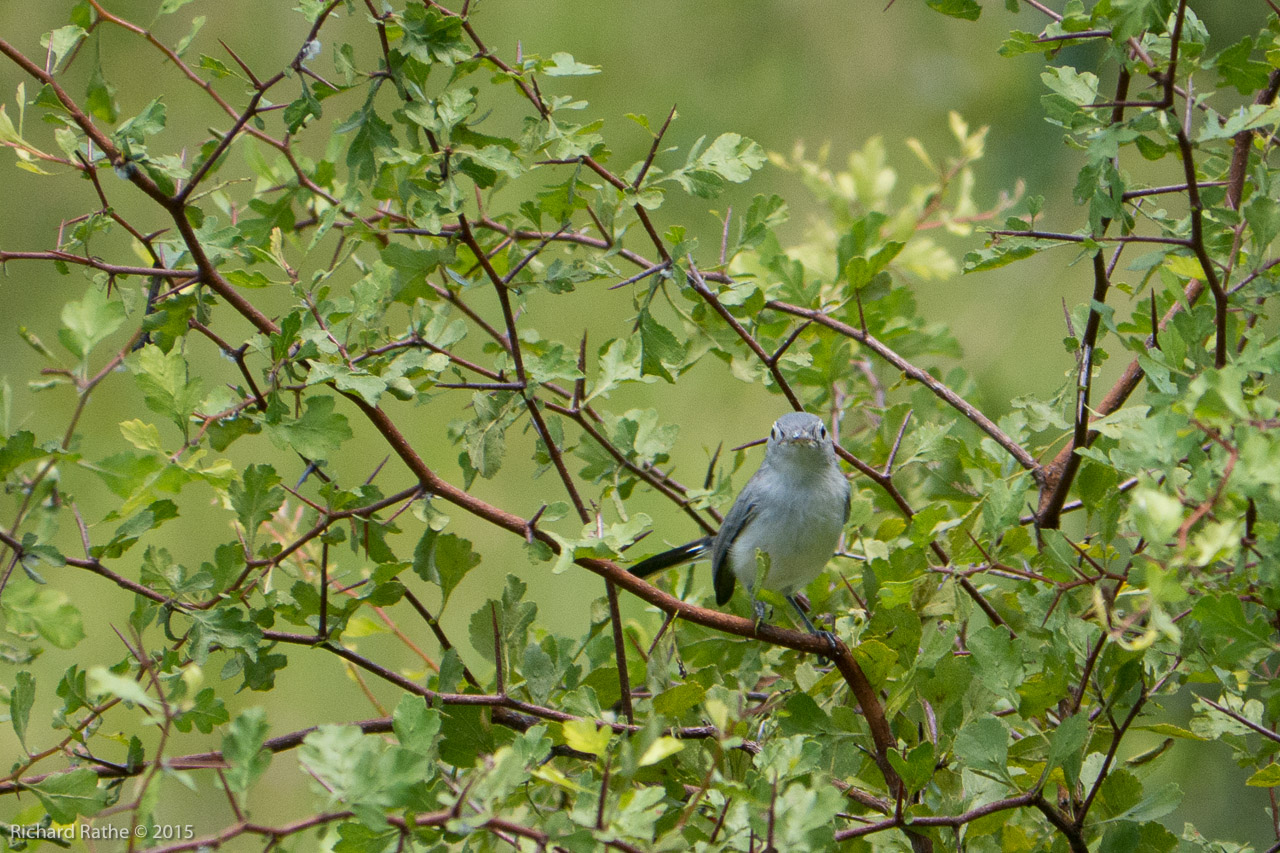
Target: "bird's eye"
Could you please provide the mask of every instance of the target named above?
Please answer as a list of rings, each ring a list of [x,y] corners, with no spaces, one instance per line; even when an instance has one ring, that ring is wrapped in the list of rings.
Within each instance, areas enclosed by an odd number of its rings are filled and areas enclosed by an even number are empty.
[[[775,424],[775,426],[771,428],[770,438],[773,442],[778,440],[778,430]]]
[[[818,431],[820,438],[824,440],[828,439],[828,432],[824,424],[819,424]]]

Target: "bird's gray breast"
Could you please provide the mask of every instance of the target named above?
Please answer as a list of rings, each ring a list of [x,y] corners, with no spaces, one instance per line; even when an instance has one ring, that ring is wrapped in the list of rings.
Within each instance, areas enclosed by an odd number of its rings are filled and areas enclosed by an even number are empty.
[[[774,468],[762,469],[752,483],[756,508],[755,515],[730,546],[728,557],[735,576],[750,588],[756,576],[756,550],[770,554],[770,571],[764,582],[765,588],[788,594],[798,591],[820,574],[833,553],[845,520],[848,483],[834,465],[815,469],[809,466],[789,466],[790,472]]]

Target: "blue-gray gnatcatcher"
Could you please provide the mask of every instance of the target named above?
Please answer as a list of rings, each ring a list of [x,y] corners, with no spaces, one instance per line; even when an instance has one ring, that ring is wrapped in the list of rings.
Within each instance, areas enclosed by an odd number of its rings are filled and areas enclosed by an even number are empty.
[[[769,555],[768,571],[761,586],[782,594],[793,606],[810,632],[825,638],[834,646],[834,635],[816,629],[794,596],[822,572],[834,551],[849,512],[851,488],[839,466],[833,443],[822,420],[813,414],[794,412],[780,416],[771,429],[764,460],[736,499],[717,534],[644,559],[629,570],[640,578],[710,554],[717,604],[724,605],[730,598],[738,579],[752,592],[757,619],[763,614],[763,606],[754,599],[758,551]]]

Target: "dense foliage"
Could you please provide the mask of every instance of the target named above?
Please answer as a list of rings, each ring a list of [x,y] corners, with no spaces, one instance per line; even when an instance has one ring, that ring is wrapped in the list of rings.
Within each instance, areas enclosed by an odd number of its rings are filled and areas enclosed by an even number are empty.
[[[9,289],[19,268],[62,305],[60,317],[20,316],[23,340],[49,362],[31,387],[73,403],[57,431],[32,431],[2,386],[0,464],[8,510],[0,535],[3,683],[16,745],[0,786],[14,850],[63,842],[65,826],[121,829],[130,849],[455,850],[1227,850],[1176,819],[1182,791],[1160,768],[1193,741],[1214,741],[1248,771],[1247,789],[1221,792],[1227,808],[1278,786],[1280,584],[1279,344],[1270,312],[1280,219],[1273,137],[1280,120],[1280,23],[1261,3],[1240,5],[1257,32],[1217,46],[1187,0],[1023,2],[1045,15],[1043,32],[1012,32],[1000,53],[1043,55],[1043,115],[1064,134],[1056,156],[1080,165],[1073,202],[1013,192],[979,205],[973,170],[986,136],[953,114],[954,152],[912,149],[933,177],[905,192],[875,139],[835,169],[799,150],[774,164],[798,172],[828,215],[800,236],[776,195],[721,211],[722,231],[681,225],[673,208],[747,182],[771,155],[731,130],[676,151],[663,141],[674,114],[606,128],[573,93],[573,78],[601,70],[565,53],[499,55],[483,39],[488,4],[300,2],[292,63],[262,70],[201,35],[202,18],[174,45],[91,0],[37,46],[0,41],[0,53],[28,78],[0,113],[0,139],[23,169],[80,185],[82,202],[45,247],[0,246]],[[655,399],[693,380],[694,365],[718,382],[767,386],[779,405],[821,413],[839,438],[856,497],[840,554],[808,591],[813,614],[843,641],[837,654],[806,633],[752,620],[745,594],[716,611],[703,571],[645,582],[625,573],[633,556],[678,538],[635,507],[655,495],[679,508],[690,535],[713,531],[759,451],[716,452],[702,482],[678,482],[667,466],[684,433],[662,410],[615,403],[643,383]],[[995,269],[1039,254],[1091,270],[1092,285],[1067,312],[1063,388],[984,415],[950,329],[918,311],[912,289],[920,280]],[[186,80],[131,116],[119,116],[119,93],[146,80],[108,80],[101,60],[108,29],[162,58]],[[400,695],[393,712],[334,707],[316,685],[284,697],[286,668],[316,657]],[[579,636],[541,618],[531,578],[565,571],[578,575],[592,624]],[[452,595],[502,538],[523,542],[528,557],[484,603]],[[263,775],[288,761],[313,807],[274,824],[254,818],[274,794]],[[164,831],[175,782],[203,792],[203,814],[190,838]],[[133,607],[84,621],[76,596],[123,589]],[[102,395],[137,395],[135,415],[117,424],[92,416]],[[530,457],[546,500],[521,516],[504,502],[524,489]],[[38,666],[45,648],[76,648],[81,660],[60,676]],[[1163,705],[1196,684],[1190,727],[1170,722]],[[270,719],[283,700],[319,726],[283,732]],[[452,413],[447,435],[411,428],[423,407]],[[175,119],[196,100],[222,111],[216,127]],[[641,132],[648,156],[621,163],[609,146]],[[976,19],[976,0],[928,0],[940,13]],[[929,234],[969,234],[973,250],[960,260]],[[469,636],[449,636],[440,617],[467,608]],[[211,534],[221,543],[189,562],[180,543]],[[402,644],[406,658],[357,641],[377,632]],[[111,506],[86,518],[82,496],[105,488]],[[622,619],[620,599],[652,604],[639,618]],[[163,0],[160,15],[181,14],[187,0]]]

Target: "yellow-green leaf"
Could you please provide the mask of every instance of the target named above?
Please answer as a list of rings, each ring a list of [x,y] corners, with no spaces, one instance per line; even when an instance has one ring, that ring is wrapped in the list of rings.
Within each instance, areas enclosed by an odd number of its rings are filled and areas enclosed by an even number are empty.
[[[563,728],[566,743],[570,748],[580,752],[598,756],[603,754],[607,748],[612,737],[612,731],[606,727],[597,728],[594,722],[587,720],[574,720],[563,723]]]

